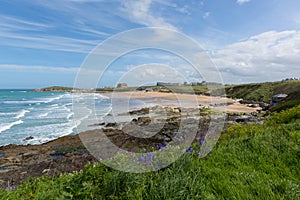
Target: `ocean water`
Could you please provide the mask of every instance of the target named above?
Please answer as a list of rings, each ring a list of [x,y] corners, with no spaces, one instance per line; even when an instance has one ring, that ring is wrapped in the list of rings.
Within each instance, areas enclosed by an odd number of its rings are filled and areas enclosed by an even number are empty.
[[[77,133],[86,130],[94,128],[94,127],[89,126],[96,121],[87,120],[97,113],[98,121],[109,112],[111,105],[110,99],[98,94],[82,94],[73,98],[76,99],[84,97],[84,99],[89,99],[93,106],[80,105],[80,113],[74,120],[74,113],[72,99],[74,94],[70,93],[33,92],[26,90],[0,90],[0,146],[11,144],[40,144],[57,138],[63,136]],[[25,140],[28,137],[33,137],[33,139]],[[96,107],[96,112],[91,111],[94,110]]]

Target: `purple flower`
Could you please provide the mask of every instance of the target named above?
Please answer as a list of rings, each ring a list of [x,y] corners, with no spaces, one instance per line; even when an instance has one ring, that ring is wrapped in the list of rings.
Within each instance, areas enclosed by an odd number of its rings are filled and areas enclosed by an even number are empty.
[[[186,149],[186,152],[193,152],[193,148],[191,147],[190,147]]]
[[[161,151],[162,150],[166,150],[167,149],[166,146],[160,146]]]
[[[199,143],[201,146],[203,144],[203,140],[204,139],[200,138]]]
[[[12,191],[17,189],[16,186],[12,185],[8,187],[7,188],[8,191]]]
[[[148,158],[152,158],[150,159],[154,158],[154,156],[151,152],[147,152],[147,154]]]
[[[167,144],[165,140],[163,142],[163,146],[167,146]]]
[[[144,154],[142,154],[142,156],[140,158],[141,161],[144,161],[145,159]]]

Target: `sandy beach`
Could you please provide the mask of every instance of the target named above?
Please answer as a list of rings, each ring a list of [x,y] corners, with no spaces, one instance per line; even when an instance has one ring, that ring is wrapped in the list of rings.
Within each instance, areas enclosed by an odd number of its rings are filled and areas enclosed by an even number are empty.
[[[128,99],[137,99],[142,101],[146,103],[152,103],[164,106],[172,106],[192,107],[196,105],[200,105],[213,108],[217,110],[230,112],[247,113],[254,112],[261,108],[255,108],[247,106],[248,105],[241,104],[235,100],[230,98],[219,97],[200,95],[187,94],[175,93],[151,92],[137,91],[132,91],[130,92],[119,92],[103,93],[102,95],[106,96],[113,99],[115,98]]]

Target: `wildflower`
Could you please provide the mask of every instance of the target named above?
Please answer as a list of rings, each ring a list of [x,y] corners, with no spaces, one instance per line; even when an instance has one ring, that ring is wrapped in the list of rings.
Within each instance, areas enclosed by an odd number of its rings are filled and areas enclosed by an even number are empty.
[[[8,191],[12,191],[17,189],[16,186],[12,185],[8,187],[7,188]]]
[[[159,150],[160,148],[161,147],[157,144],[155,144],[156,149]]]
[[[161,151],[162,150],[166,150],[167,149],[166,146],[160,146]]]
[[[204,139],[200,138],[199,143],[201,146],[203,144],[203,140]]]
[[[186,152],[191,152],[189,153],[193,152],[193,148],[191,147],[190,147],[186,149]]]
[[[165,140],[163,142],[163,146],[167,146],[167,144]]]
[[[142,156],[140,158],[141,161],[145,161],[145,158],[143,153]]]
[[[147,154],[148,158],[154,159],[153,158],[156,156],[151,153],[151,152],[147,152]]]

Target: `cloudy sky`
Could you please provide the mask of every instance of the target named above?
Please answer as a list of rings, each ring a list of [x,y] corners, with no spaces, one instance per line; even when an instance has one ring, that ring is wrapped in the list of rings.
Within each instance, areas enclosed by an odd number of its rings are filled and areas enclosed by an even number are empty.
[[[0,0],[0,88],[34,88],[55,85],[73,86],[78,70],[89,54],[95,47],[116,34],[136,28],[151,27],[158,27],[176,31],[185,35],[198,42],[208,55],[219,71],[224,83],[243,83],[280,80],[289,77],[299,77],[300,55],[300,0],[228,0],[224,1],[216,0],[55,0],[32,0],[28,1],[14,0]],[[114,85],[124,77],[137,77],[147,82],[152,82],[140,77],[139,72],[145,77],[151,76],[155,80],[169,81],[173,80],[200,81],[204,78],[193,71],[188,62],[169,52],[157,50],[141,49],[122,56],[107,68],[101,80],[100,86],[109,86]],[[131,85],[142,83],[131,78]],[[162,39],[163,35],[156,35]],[[156,66],[165,66],[161,68]]]

